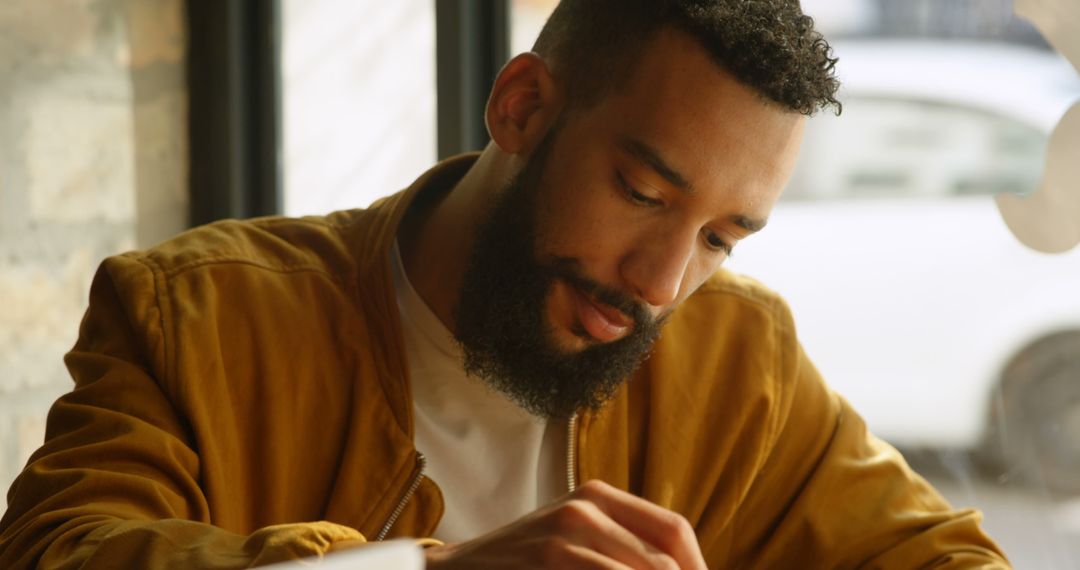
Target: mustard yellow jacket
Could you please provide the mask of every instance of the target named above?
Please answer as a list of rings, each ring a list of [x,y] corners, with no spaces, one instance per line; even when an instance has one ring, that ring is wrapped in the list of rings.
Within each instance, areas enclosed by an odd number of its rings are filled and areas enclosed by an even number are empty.
[[[420,459],[412,443],[411,397],[387,255],[403,214],[413,199],[428,200],[452,187],[472,162],[462,157],[433,168],[408,189],[366,210],[340,212],[325,217],[222,222],[191,231],[154,248],[106,259],[96,275],[77,344],[65,359],[76,386],[49,411],[46,440],[8,492],[9,506],[0,524],[0,568],[235,568],[326,552],[340,542],[430,536],[444,510],[438,483],[418,476]],[[825,385],[799,346],[790,313],[779,297],[750,280],[721,270],[686,302],[668,322],[652,356],[603,411],[581,415],[572,439],[576,480],[601,479],[688,517],[711,568],[1007,568],[996,546],[979,530],[977,511],[955,511],[889,447],[869,434],[859,416]]]

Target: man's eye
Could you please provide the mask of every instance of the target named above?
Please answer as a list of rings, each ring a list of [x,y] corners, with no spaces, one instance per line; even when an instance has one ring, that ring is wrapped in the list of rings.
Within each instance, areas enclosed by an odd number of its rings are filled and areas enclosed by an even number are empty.
[[[733,246],[725,242],[714,233],[710,231],[706,230],[706,240],[710,248],[715,250],[722,251],[729,257],[732,255],[733,250]]]
[[[661,201],[643,194],[635,189],[626,179],[621,172],[616,172],[616,177],[619,185],[629,200],[642,205],[653,206],[663,205]]]

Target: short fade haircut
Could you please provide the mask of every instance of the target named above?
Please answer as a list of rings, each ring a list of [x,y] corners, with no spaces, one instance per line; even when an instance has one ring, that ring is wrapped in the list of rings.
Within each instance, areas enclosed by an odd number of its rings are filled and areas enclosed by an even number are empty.
[[[798,0],[562,0],[552,13],[532,49],[551,64],[555,75],[561,77],[567,86],[568,104],[586,109],[596,104],[628,78],[649,41],[662,29],[679,30],[696,39],[718,64],[742,83],[756,90],[765,98],[795,112],[811,116],[819,109],[834,107],[838,115],[842,108],[835,96],[840,83],[833,72],[836,62],[829,44],[814,28],[813,18],[803,14]]]

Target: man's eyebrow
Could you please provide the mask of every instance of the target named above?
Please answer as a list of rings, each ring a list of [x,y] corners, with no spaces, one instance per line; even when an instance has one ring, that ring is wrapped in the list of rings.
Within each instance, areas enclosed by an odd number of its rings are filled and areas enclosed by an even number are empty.
[[[736,214],[729,217],[731,221],[740,227],[747,230],[752,233],[757,232],[764,228],[767,223],[767,219],[756,219],[741,215]]]
[[[694,189],[684,176],[666,163],[655,148],[639,140],[624,135],[618,142],[618,146],[633,156],[646,164],[672,185],[685,192],[692,193]],[[756,219],[742,215],[736,214],[729,217],[730,221],[740,227],[752,233],[757,232],[764,228],[767,223],[767,219]]]
[[[687,193],[693,193],[693,187],[682,174],[667,164],[656,149],[641,141],[624,135],[618,142],[618,146],[650,167],[670,184]]]

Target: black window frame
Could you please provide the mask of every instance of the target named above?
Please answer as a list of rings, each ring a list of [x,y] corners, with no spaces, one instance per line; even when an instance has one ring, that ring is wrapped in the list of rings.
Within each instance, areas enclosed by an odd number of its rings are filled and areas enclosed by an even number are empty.
[[[189,119],[189,225],[193,227],[222,219],[280,215],[283,209],[281,26],[281,0],[188,0],[185,13],[189,40],[188,65]],[[436,14],[436,66],[438,155],[441,159],[464,152],[482,149],[489,141],[484,123],[484,108],[493,80],[509,55],[509,0],[433,0]]]

